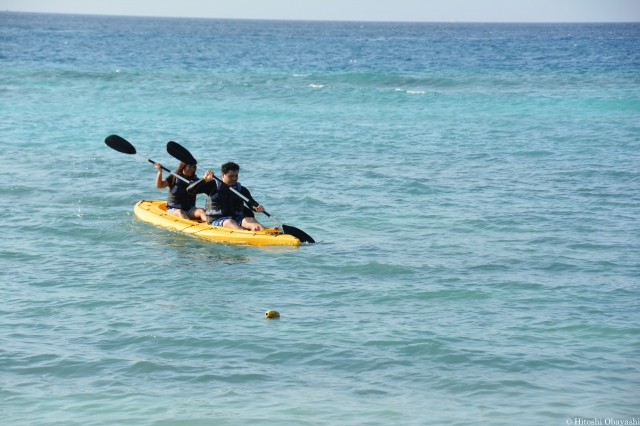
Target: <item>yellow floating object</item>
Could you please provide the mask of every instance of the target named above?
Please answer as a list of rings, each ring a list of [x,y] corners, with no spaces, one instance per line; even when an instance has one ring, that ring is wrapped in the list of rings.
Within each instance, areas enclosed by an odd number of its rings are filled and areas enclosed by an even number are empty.
[[[268,318],[279,318],[280,316],[279,312],[278,312],[274,310],[267,310],[269,311],[265,312],[265,317]]]
[[[180,218],[166,212],[166,200],[141,200],[134,207],[134,214],[140,219],[151,224],[177,231],[190,235],[229,244],[240,244],[260,246],[276,245],[299,246],[300,241],[291,235],[285,234],[280,230],[273,228],[268,228],[262,231],[236,230],[224,227],[212,226],[204,222]]]

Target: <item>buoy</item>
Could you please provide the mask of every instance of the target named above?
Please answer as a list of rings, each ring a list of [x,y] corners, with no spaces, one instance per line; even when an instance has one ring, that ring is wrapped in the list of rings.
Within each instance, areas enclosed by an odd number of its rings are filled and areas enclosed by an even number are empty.
[[[265,317],[268,318],[279,318],[280,316],[279,312],[278,312],[274,310],[267,310],[269,311],[265,312]]]

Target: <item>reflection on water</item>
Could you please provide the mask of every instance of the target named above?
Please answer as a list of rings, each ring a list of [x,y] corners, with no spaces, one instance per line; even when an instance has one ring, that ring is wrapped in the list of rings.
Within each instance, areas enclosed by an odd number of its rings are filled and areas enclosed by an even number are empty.
[[[201,266],[203,260],[212,263],[223,263],[229,265],[239,264],[251,261],[256,260],[260,253],[289,253],[297,251],[297,247],[281,246],[257,246],[225,244],[213,242],[204,239],[189,237],[171,233],[162,240],[158,238],[156,241],[160,242],[176,251],[176,255],[185,262],[180,266],[187,267]]]

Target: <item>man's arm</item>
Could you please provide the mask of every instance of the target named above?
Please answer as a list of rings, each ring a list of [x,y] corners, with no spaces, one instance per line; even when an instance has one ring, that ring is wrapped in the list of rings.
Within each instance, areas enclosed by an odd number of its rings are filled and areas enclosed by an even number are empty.
[[[208,194],[215,193],[217,190],[217,186],[214,180],[205,181],[204,178],[202,178],[190,184],[187,188],[187,193],[194,195],[203,193]]]
[[[240,191],[245,197],[249,199],[249,202],[245,202],[249,207],[252,210],[254,210],[254,207],[258,206],[259,204],[251,195],[249,190],[246,187],[242,186]]]

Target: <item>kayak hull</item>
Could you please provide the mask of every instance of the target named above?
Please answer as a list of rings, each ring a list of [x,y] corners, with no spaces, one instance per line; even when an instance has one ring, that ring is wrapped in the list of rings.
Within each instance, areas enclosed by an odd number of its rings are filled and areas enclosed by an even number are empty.
[[[235,230],[223,227],[211,226],[205,222],[183,219],[166,212],[166,200],[141,200],[134,207],[134,214],[141,220],[154,225],[205,239],[223,243],[260,246],[280,245],[293,246],[299,246],[300,240],[275,228],[268,228],[262,231]]]

